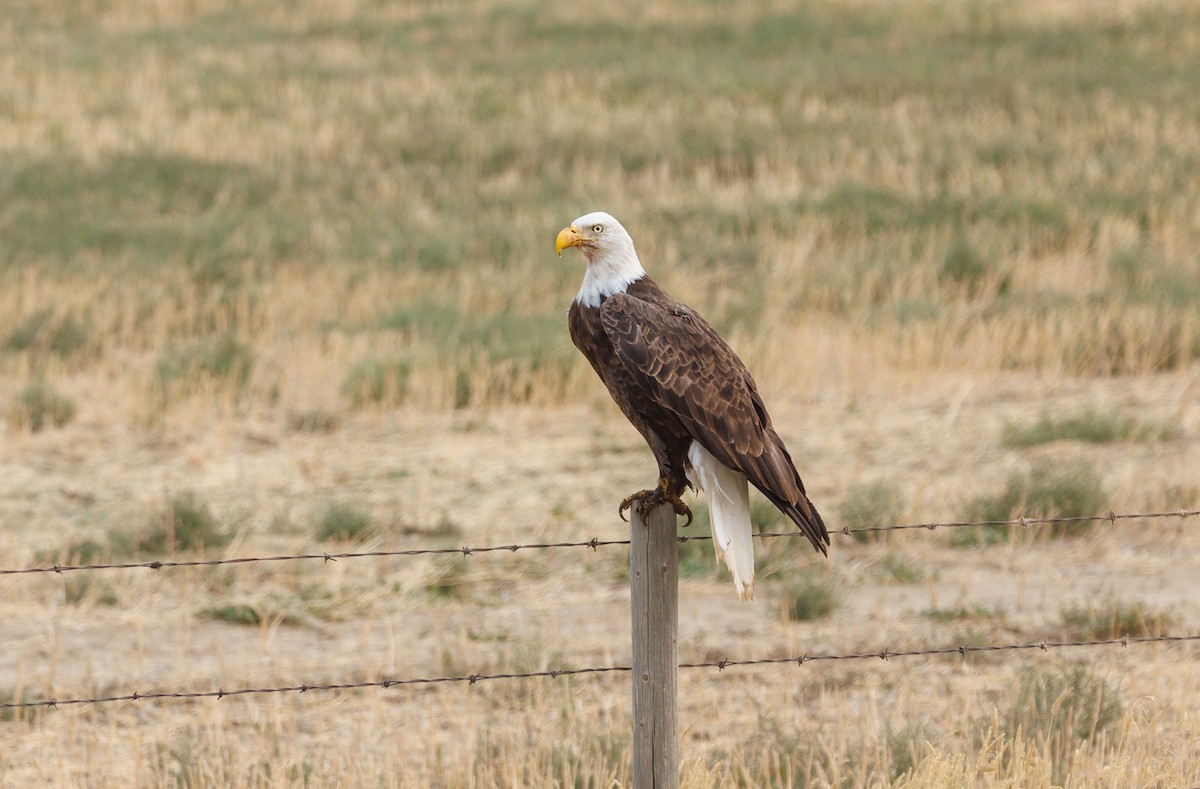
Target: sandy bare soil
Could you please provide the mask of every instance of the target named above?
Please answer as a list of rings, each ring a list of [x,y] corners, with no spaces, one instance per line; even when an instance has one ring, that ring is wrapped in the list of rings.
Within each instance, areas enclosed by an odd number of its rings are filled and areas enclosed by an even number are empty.
[[[6,646],[0,688],[27,700],[137,691],[198,690],[619,664],[628,660],[627,587],[622,547],[449,558],[407,557],[170,570],[114,570],[91,573],[87,590],[69,593],[78,575],[4,577],[0,614]],[[7,435],[0,451],[0,507],[6,568],[45,563],[42,551],[141,524],[174,493],[194,490],[238,536],[216,555],[239,556],[331,549],[314,541],[312,524],[328,501],[349,501],[373,514],[373,536],[340,549],[390,549],[621,537],[615,501],[650,480],[652,461],[636,434],[599,400],[570,410],[365,414],[327,435],[296,434],[269,417],[189,415],[148,431],[87,416],[61,431]],[[793,623],[784,616],[786,580],[820,561],[797,542],[778,540],[760,549],[758,599],[739,604],[726,578],[685,577],[682,590],[680,656],[685,661],[1039,640],[1061,634],[1060,610],[1112,597],[1172,612],[1174,634],[1197,631],[1197,520],[1167,519],[1104,524],[1086,538],[1032,541],[1021,535],[995,547],[951,548],[947,530],[904,532],[867,545],[837,534],[830,560],[841,601],[830,618]],[[1200,467],[1200,378],[1195,372],[1167,376],[1044,382],[1022,376],[985,381],[944,378],[800,402],[775,391],[767,395],[815,500],[835,528],[845,491],[862,482],[885,479],[903,489],[907,522],[955,520],[971,497],[1001,489],[1007,476],[1040,458],[1062,464],[1095,463],[1116,512],[1180,509],[1197,504],[1196,469]],[[419,785],[480,752],[480,742],[513,736],[510,723],[551,736],[556,716],[593,731],[623,733],[628,704],[623,674],[469,688],[401,689],[83,707],[19,716],[0,726],[7,784],[119,785],[185,774],[212,747],[226,756],[221,779],[254,783],[244,765],[301,763],[312,775],[357,784],[363,775],[389,775],[388,783]],[[759,740],[767,721],[778,730],[872,731],[908,720],[922,723],[934,751],[975,753],[968,745],[952,746],[966,722],[998,705],[1018,665],[1083,660],[1117,682],[1142,737],[1168,722],[1180,738],[1199,734],[1200,682],[1192,646],[1141,646],[1049,655],[903,660],[683,673],[681,680],[684,761],[694,765]],[[1003,424],[1082,408],[1112,409],[1177,428],[1171,439],[1094,445],[1061,441],[1020,451],[1000,444]],[[202,618],[203,608],[244,601],[268,611],[266,621],[250,627]],[[903,584],[880,569],[899,556],[919,570],[920,580]],[[930,618],[928,611],[958,608],[987,613],[948,621]]]

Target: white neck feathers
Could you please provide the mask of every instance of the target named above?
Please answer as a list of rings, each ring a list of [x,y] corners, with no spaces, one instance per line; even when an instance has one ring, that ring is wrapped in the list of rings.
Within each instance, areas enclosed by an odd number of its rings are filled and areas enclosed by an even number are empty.
[[[630,241],[613,249],[604,250],[589,257],[582,285],[574,301],[586,307],[598,307],[603,299],[619,292],[624,292],[630,284],[645,276],[645,272]]]

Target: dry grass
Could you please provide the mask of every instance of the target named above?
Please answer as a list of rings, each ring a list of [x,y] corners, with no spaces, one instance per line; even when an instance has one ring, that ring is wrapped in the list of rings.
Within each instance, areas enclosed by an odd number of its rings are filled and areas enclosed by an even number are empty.
[[[648,482],[649,458],[567,341],[562,313],[580,278],[579,261],[552,257],[553,232],[579,212],[604,207],[630,227],[651,275],[710,317],[748,360],[823,512],[857,521],[954,519],[986,500],[1011,509],[1033,494],[1008,489],[1037,469],[1090,467],[1088,508],[1195,507],[1200,343],[1198,6],[1193,3],[710,3],[620,3],[588,9],[546,3],[128,2],[13,4],[0,28],[0,398],[0,543],[7,566],[118,548],[156,525],[185,491],[221,533],[192,547],[198,556],[316,550],[318,536],[393,547],[615,536],[614,501]],[[0,669],[0,698],[43,698],[142,689],[226,687],[607,663],[626,660],[624,558],[610,552],[370,561],[0,580],[0,622],[10,658]],[[683,675],[685,786],[1179,786],[1200,783],[1200,678],[1193,649],[1147,647],[1012,660],[933,660]],[[626,785],[628,693],[620,677],[479,686],[23,712],[0,719],[0,783],[28,785]],[[956,550],[940,532],[836,543],[837,606],[823,619],[789,622],[787,593],[817,560],[782,540],[761,547],[761,599],[743,606],[704,556],[684,581],[682,654],[705,658],[1042,638],[1119,587],[1128,610],[1172,613],[1171,632],[1195,631],[1194,528],[1169,521],[1097,528],[1075,541],[1005,539]],[[1067,726],[1020,718],[1007,691],[1024,686],[1053,712],[1061,685],[1116,693],[1120,706],[1075,709]],[[1080,443],[1070,415],[1111,415],[1115,443]],[[1012,440],[1013,427],[1036,423],[1053,440]],[[340,501],[354,517],[330,519]]]
[[[678,14],[655,5],[625,19],[511,5],[388,14],[365,8],[312,5],[284,21],[271,12],[197,3],[161,24],[106,8],[84,29],[29,10],[8,26],[3,57],[14,80],[0,149],[5,165],[0,336],[17,337],[42,315],[41,340],[4,363],[15,383],[42,370],[121,369],[132,387],[107,405],[145,416],[198,392],[302,409],[335,408],[361,396],[344,384],[364,362],[411,370],[409,386],[384,386],[372,402],[446,408],[518,401],[557,405],[595,390],[561,344],[561,308],[579,274],[576,260],[559,264],[546,253],[555,229],[582,209],[603,205],[627,221],[653,274],[731,333],[767,383],[801,393],[855,389],[867,377],[898,372],[1031,370],[1048,374],[1135,374],[1181,368],[1200,354],[1195,236],[1197,153],[1190,113],[1195,81],[1189,5],[1033,22],[1017,7],[971,6],[903,14],[885,5],[790,8],[770,4]],[[241,341],[251,354],[224,380],[178,364],[213,341]],[[177,371],[163,399],[154,370]]]

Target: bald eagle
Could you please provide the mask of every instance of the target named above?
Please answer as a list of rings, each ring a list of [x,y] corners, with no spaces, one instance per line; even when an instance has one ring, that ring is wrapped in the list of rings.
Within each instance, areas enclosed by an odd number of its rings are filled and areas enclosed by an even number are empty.
[[[828,533],[822,518],[806,495],[805,487],[784,444],[776,432],[751,375],[736,353],[698,313],[670,296],[645,274],[628,231],[614,218],[603,211],[582,215],[557,235],[556,252],[578,247],[587,260],[583,283],[568,312],[571,338],[592,366],[623,413],[646,440],[658,464],[658,487],[633,494],[620,503],[621,516],[635,503],[643,512],[665,501],[691,522],[691,513],[680,497],[687,487],[697,488],[708,495],[716,556],[728,565],[741,600],[753,596],[754,566],[748,482],[791,519],[817,550],[827,555]]]

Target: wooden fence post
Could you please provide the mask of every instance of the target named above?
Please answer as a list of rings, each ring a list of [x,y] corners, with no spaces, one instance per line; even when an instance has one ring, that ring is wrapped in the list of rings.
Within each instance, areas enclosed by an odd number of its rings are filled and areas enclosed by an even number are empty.
[[[635,504],[631,509],[630,573],[631,585],[633,723],[633,788],[638,789],[675,789],[679,785],[677,697],[678,551],[675,513],[670,505],[660,505],[643,517]]]

